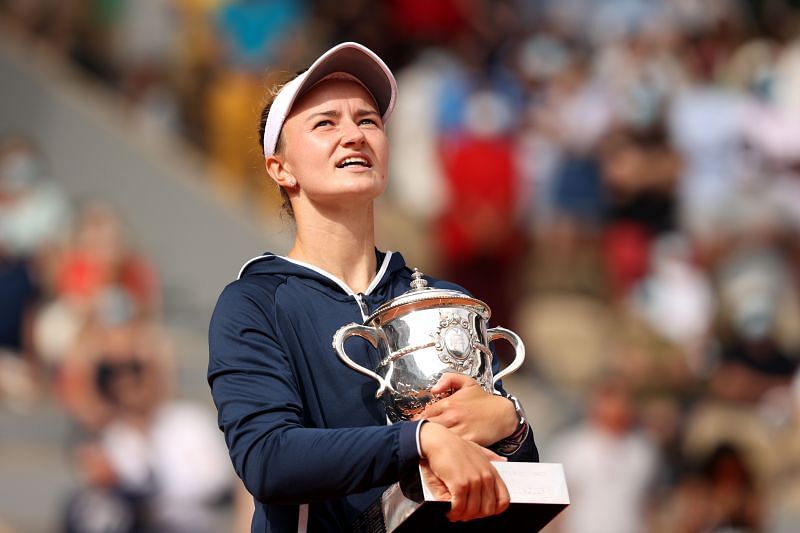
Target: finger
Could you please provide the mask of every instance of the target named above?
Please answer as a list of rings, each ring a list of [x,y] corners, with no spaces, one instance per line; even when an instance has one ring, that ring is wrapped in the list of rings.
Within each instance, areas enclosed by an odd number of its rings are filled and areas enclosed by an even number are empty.
[[[430,420],[434,417],[441,415],[447,411],[447,407],[446,398],[441,400],[434,400],[427,404],[421,412],[416,414],[414,419],[425,419]]]
[[[468,376],[458,373],[444,373],[437,383],[430,391],[434,394],[448,394],[460,389],[474,380]]]
[[[502,478],[498,474],[495,478],[495,489],[494,489],[496,501],[496,505],[495,514],[499,514],[507,510],[510,504],[510,495],[506,485]]]
[[[480,447],[485,457],[490,461],[494,461],[507,462],[508,460],[507,458],[499,455],[494,452],[488,448]]]
[[[461,520],[472,520],[481,516],[483,501],[487,496],[484,492],[486,485],[486,481],[483,474],[478,475],[480,476],[474,478],[470,486],[469,498],[463,514],[462,515]],[[493,496],[492,498],[492,506],[493,504]]]
[[[424,482],[431,491],[434,497],[438,501],[451,501],[451,495],[443,481],[433,473],[427,461],[422,460],[420,463],[420,471]]]
[[[449,521],[458,521],[463,514],[466,503],[466,499],[467,495],[463,489],[455,490],[449,488],[451,495],[451,506],[450,510],[446,515]]]
[[[499,476],[494,468],[490,467],[491,468],[488,474],[483,478],[481,506],[480,511],[480,516],[483,517],[491,516],[497,513],[497,506],[498,504],[496,492],[497,486],[497,479]]]
[[[476,477],[471,477],[464,486],[462,491],[462,496],[459,507],[452,509],[448,518],[452,521],[467,521],[478,517],[481,509],[481,485],[480,478]]]
[[[427,419],[430,419],[437,416],[441,415],[445,410],[446,404],[443,404],[443,401],[433,401],[426,406],[422,413],[422,416]]]

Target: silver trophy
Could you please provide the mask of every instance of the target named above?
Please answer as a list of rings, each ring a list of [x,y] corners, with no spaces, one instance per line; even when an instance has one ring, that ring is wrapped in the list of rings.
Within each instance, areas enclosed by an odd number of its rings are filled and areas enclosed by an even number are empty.
[[[487,329],[487,322],[491,313],[489,307],[483,302],[458,291],[428,287],[422,273],[415,269],[409,291],[383,304],[361,324],[351,323],[340,328],[333,337],[333,346],[341,360],[349,367],[375,380],[379,386],[375,396],[383,401],[388,418],[393,422],[409,420],[423,411],[426,405],[439,399],[431,390],[444,373],[458,372],[473,378],[489,393],[493,393],[495,382],[521,367],[525,354],[524,346],[519,336],[510,330],[499,327]],[[345,352],[344,343],[351,336],[361,336],[379,351],[381,360],[375,370],[368,369],[354,362]],[[515,357],[511,364],[496,375],[492,373],[493,355],[487,343],[499,339],[506,340],[514,347]]]
[[[491,310],[485,303],[458,291],[428,287],[421,272],[415,269],[410,290],[382,305],[361,324],[351,323],[340,328],[333,337],[333,347],[340,358],[349,367],[375,380],[379,386],[375,396],[383,401],[387,416],[393,422],[412,419],[430,403],[440,399],[430,391],[445,373],[457,372],[473,377],[488,393],[493,393],[496,381],[521,367],[525,352],[521,338],[510,330],[498,327],[486,329]],[[450,503],[438,499],[419,473],[389,487],[350,528],[356,533],[410,533],[420,531],[454,531],[478,533],[504,531],[538,531],[570,503],[561,464],[533,463],[494,463],[509,492],[511,503],[508,510],[502,514],[465,523],[452,524],[444,517]],[[373,371],[355,363],[345,352],[344,343],[351,336],[361,336],[380,352],[380,362]],[[513,346],[516,355],[511,363],[495,376],[492,371],[493,355],[487,344],[495,340],[505,340]]]

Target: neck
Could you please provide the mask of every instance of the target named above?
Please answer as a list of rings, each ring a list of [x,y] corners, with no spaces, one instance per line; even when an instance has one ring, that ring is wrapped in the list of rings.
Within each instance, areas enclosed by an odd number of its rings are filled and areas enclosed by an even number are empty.
[[[371,203],[359,212],[323,212],[318,210],[304,209],[295,211],[297,232],[294,245],[287,255],[291,258],[312,264],[332,274],[343,281],[356,293],[364,292],[375,277],[376,267],[373,207]]]

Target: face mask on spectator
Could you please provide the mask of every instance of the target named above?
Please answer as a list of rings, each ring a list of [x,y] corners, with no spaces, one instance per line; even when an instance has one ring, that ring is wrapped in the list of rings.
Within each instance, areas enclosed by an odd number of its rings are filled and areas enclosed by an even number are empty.
[[[23,191],[31,186],[39,176],[40,171],[38,162],[34,156],[27,152],[22,151],[9,154],[0,162],[0,191],[11,194]]]

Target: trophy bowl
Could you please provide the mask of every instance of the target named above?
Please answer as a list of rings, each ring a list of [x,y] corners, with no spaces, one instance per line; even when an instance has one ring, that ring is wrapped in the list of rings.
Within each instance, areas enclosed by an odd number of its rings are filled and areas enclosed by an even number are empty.
[[[493,393],[496,382],[520,367],[524,360],[524,346],[518,335],[507,329],[499,327],[486,329],[491,312],[486,304],[459,291],[428,287],[422,273],[415,268],[410,290],[382,305],[361,324],[351,323],[340,328],[333,337],[333,346],[340,359],[349,367],[375,380],[378,384],[376,398],[382,399],[388,418],[393,422],[411,419],[424,410],[425,406],[440,399],[430,391],[445,373],[461,373],[473,378],[489,393]],[[375,369],[368,369],[354,362],[345,352],[344,342],[351,336],[361,336],[380,352],[380,362]],[[494,376],[492,370],[493,355],[488,343],[500,339],[510,342],[516,352],[511,364]]]

